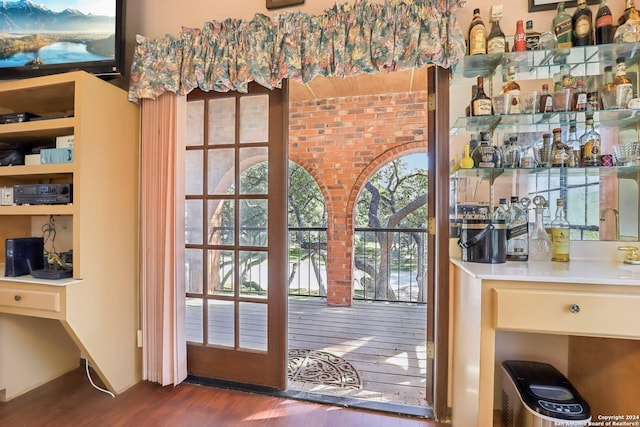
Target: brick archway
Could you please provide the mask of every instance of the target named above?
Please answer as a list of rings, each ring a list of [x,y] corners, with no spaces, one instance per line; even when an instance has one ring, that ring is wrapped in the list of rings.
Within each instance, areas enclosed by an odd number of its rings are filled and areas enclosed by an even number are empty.
[[[304,167],[317,182],[326,200],[328,220],[327,239],[327,302],[331,305],[351,306],[353,287],[353,215],[356,199],[367,179],[388,162],[404,155],[427,151],[427,131],[428,95],[426,91],[419,92],[361,96],[290,102],[289,159]]]

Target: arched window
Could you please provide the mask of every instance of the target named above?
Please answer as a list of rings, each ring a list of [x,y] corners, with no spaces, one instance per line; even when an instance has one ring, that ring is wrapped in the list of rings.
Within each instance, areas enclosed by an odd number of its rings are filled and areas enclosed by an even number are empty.
[[[427,154],[411,154],[392,160],[376,172],[363,187],[356,203],[354,243],[354,295],[356,299],[412,302],[426,302],[427,222]]]

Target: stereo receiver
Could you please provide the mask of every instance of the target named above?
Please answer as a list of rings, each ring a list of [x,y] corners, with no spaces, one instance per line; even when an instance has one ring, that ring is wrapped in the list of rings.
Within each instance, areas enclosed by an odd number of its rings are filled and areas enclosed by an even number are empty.
[[[72,184],[29,184],[25,185],[13,185],[13,198],[15,204],[20,205],[65,204],[72,203]]]

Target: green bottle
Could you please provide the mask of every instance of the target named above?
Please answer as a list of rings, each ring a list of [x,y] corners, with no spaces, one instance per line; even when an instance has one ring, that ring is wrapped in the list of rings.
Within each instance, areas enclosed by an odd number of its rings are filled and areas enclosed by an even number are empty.
[[[560,2],[557,6],[557,13],[552,22],[553,32],[554,30],[557,40],[557,48],[568,48],[572,47],[572,16],[565,12],[565,2]]]

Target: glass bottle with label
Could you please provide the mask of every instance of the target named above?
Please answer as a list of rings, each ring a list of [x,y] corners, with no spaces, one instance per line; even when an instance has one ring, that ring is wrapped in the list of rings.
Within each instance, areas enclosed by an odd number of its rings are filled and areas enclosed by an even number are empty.
[[[587,112],[585,122],[586,126],[585,133],[580,138],[581,166],[601,166],[601,138],[599,133],[595,131],[593,117],[593,113]]]
[[[541,34],[533,29],[533,21],[529,19],[526,23],[525,37],[526,45],[526,50],[538,50],[539,47],[540,37]]]
[[[615,92],[613,88],[613,77],[612,66],[604,66],[604,80],[602,88],[600,91],[600,96],[602,105],[602,109],[611,109],[615,108]]]
[[[572,153],[570,149],[567,145],[563,143],[561,136],[562,128],[554,128],[553,131],[553,141],[551,155],[552,163],[552,167],[566,167],[570,166],[570,162],[572,157]]]
[[[505,35],[501,29],[499,24],[500,16],[494,16],[492,19],[492,25],[491,30],[487,38],[487,54],[504,53],[505,51],[506,39]]]
[[[573,93],[572,80],[571,76],[568,73],[563,75],[561,88],[553,93],[553,109],[557,112],[570,111],[573,97]]]
[[[577,132],[576,119],[570,120],[569,132],[565,143],[569,152],[570,156],[569,165],[567,166],[574,167],[579,166],[580,162],[580,144],[579,140],[577,136]]]
[[[563,199],[559,198],[557,201],[557,205],[555,219],[551,222],[552,244],[553,251],[551,261],[570,262],[570,224],[566,218],[565,208]]]
[[[498,221],[501,220],[505,220],[506,212],[508,208],[507,199],[505,198],[500,198],[499,201],[499,205],[495,210],[493,215],[493,219]]]
[[[573,111],[587,111],[588,101],[587,92],[585,91],[584,86],[583,80],[579,79],[576,83],[576,86],[573,93],[571,109]]]
[[[515,67],[508,67],[508,80],[501,92],[503,94],[510,94],[510,104],[508,110],[508,114],[519,114],[522,112],[521,97],[521,89],[519,84],[515,80]]]
[[[544,227],[545,198],[541,196],[535,196],[533,200],[535,216],[535,221],[529,237],[529,259],[535,261],[549,261],[552,255],[552,243],[550,237]]]
[[[565,10],[565,2],[560,2],[557,6],[557,13],[552,22],[552,27],[557,39],[557,48],[570,48],[572,45],[572,17]]]
[[[523,20],[518,20],[516,24],[516,31],[514,35],[514,42],[513,51],[525,51],[527,46],[526,45],[526,36],[524,28]]]
[[[633,86],[631,80],[627,77],[626,72],[625,59],[622,57],[616,59],[616,75],[613,82],[613,86],[616,96],[615,95],[616,108],[622,109],[627,108],[629,102],[633,96]]]
[[[471,115],[476,116],[484,116],[493,114],[493,107],[492,100],[486,94],[484,90],[484,81],[482,76],[477,76],[477,85],[476,92],[471,102]]]
[[[595,23],[595,40],[597,45],[608,44],[612,43],[614,34],[613,29],[613,19],[611,11],[607,4],[607,0],[601,0],[596,14]]]
[[[528,228],[529,220],[527,212],[521,205],[517,196],[512,196],[510,204],[505,216],[505,224],[507,229],[506,234],[507,241],[506,258],[509,261],[527,261],[529,252],[529,237]]]
[[[593,18],[591,10],[587,7],[586,0],[578,0],[576,9],[572,17],[572,46],[586,46],[593,45]]]
[[[497,160],[497,153],[495,148],[490,143],[490,139],[489,132],[480,132],[480,144],[475,148],[471,154],[475,167],[480,168],[495,168]]]
[[[473,55],[486,54],[486,28],[480,14],[480,8],[475,8],[473,14],[474,12],[473,18],[470,24],[468,33],[469,55]]]
[[[548,113],[553,112],[553,100],[552,96],[549,92],[549,85],[545,83],[542,86],[542,93],[539,101],[538,112],[543,113]]]

